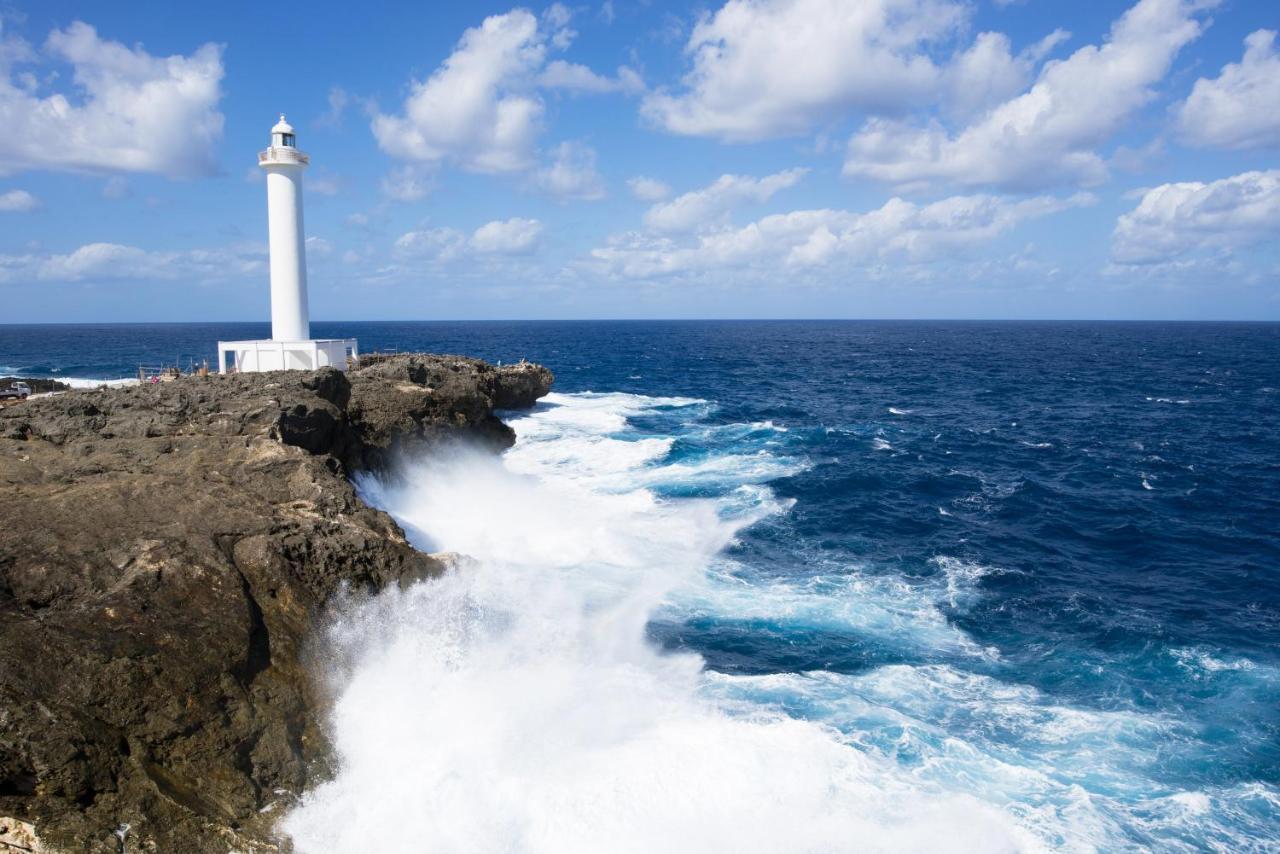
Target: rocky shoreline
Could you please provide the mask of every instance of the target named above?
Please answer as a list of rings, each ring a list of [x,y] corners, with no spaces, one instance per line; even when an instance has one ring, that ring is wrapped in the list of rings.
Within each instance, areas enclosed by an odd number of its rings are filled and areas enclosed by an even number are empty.
[[[462,439],[502,450],[515,438],[493,411],[529,407],[550,389],[552,373],[532,364],[497,367],[461,356],[401,355],[344,374],[331,370],[182,378],[168,383],[60,394],[0,410],[0,744],[0,850],[204,852],[281,850],[271,827],[290,798],[326,775],[328,754],[322,723],[326,699],[306,658],[312,630],[344,591],[360,595],[441,573],[446,563],[412,548],[392,518],[362,503],[350,484],[351,473],[388,468],[395,455]]]

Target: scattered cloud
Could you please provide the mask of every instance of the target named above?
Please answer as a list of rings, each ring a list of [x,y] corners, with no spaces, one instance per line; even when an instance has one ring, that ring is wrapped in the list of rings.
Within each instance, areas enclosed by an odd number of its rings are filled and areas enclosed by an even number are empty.
[[[666,183],[656,179],[643,176],[637,176],[626,181],[636,199],[647,202],[656,202],[668,198],[672,191],[671,187]]]
[[[340,127],[346,110],[355,101],[344,89],[335,86],[330,88],[327,99],[328,109],[313,123],[319,127],[328,127],[333,128]]]
[[[535,186],[560,199],[599,200],[606,196],[604,182],[596,167],[597,156],[595,150],[583,144],[574,142],[561,142],[554,150],[554,159],[552,163],[537,172],[534,177]]]
[[[400,257],[426,259],[440,261],[448,261],[463,255],[467,245],[467,236],[455,228],[442,227],[408,232],[397,238],[394,247],[396,252]]]
[[[600,272],[626,278],[646,278],[749,267],[756,272],[807,269],[838,264],[928,263],[988,242],[1029,220],[1095,201],[1085,192],[1066,199],[1044,196],[1018,200],[988,195],[955,196],[922,206],[896,197],[880,208],[866,213],[827,209],[794,211],[765,217],[742,227],[728,227],[691,236],[676,237],[648,232],[633,232],[616,237],[590,253]]]
[[[656,204],[645,214],[645,224],[650,230],[667,233],[688,232],[714,227],[722,221],[735,209],[745,204],[766,202],[779,191],[792,187],[809,171],[798,167],[761,178],[726,174],[704,188],[686,193],[668,202]]]
[[[788,2],[731,1],[696,24],[684,49],[693,64],[677,91],[658,89],[643,99],[642,114],[651,123],[672,133],[740,142],[800,134],[853,110],[896,111],[906,104],[921,102],[937,90],[941,73],[924,49],[931,43],[951,36],[968,20],[968,4],[943,0],[792,0]]]
[[[1259,29],[1245,38],[1245,51],[1241,62],[1226,64],[1217,78],[1197,80],[1190,95],[1177,111],[1177,121],[1181,137],[1191,145],[1238,149],[1280,147],[1280,56],[1275,47],[1276,31]]]
[[[549,63],[539,75],[538,82],[542,87],[580,93],[603,94],[608,93],[639,94],[645,90],[645,85],[639,73],[627,66],[619,66],[616,77],[611,78],[600,75],[585,66],[560,60],[556,60]]]
[[[585,67],[558,60],[547,63],[548,52],[567,48],[577,34],[569,26],[572,15],[564,5],[554,4],[539,18],[523,8],[488,17],[477,27],[466,30],[452,54],[424,81],[414,82],[399,114],[385,114],[375,110],[371,128],[381,148],[393,157],[412,162],[452,161],[467,170],[484,173],[506,173],[523,171],[533,167],[535,142],[542,131],[545,108],[538,86],[585,92],[637,91],[644,86],[635,72],[623,67],[616,78],[603,77]]]
[[[1030,90],[995,106],[955,135],[935,119],[924,127],[884,118],[872,118],[849,141],[844,169],[845,175],[870,178],[915,188],[936,183],[1026,191],[1062,184],[1088,186],[1103,182],[1108,170],[1095,149],[1122,128],[1126,120],[1153,98],[1152,87],[1164,77],[1179,50],[1198,36],[1204,26],[1197,17],[1210,3],[1181,0],[1141,0],[1116,21],[1105,44],[1082,47],[1065,60],[1046,63]]]
[[[267,271],[267,248],[258,244],[243,244],[220,248],[179,251],[151,251],[128,245],[100,242],[87,244],[65,254],[48,254],[0,255],[0,282],[29,281],[72,282],[103,282],[125,280],[181,280],[187,282],[221,281],[239,276],[260,275]]]
[[[1168,183],[1145,191],[1136,209],[1119,217],[1113,236],[1112,261],[1124,265],[1145,265],[1170,263],[1201,251],[1235,250],[1280,238],[1280,170],[1248,172],[1213,182]]]
[[[16,39],[7,40],[0,61],[0,116],[4,117],[4,131],[0,136],[0,174],[30,169],[151,172],[174,176],[210,175],[217,170],[215,146],[223,131],[223,115],[218,111],[223,73],[221,45],[205,44],[189,56],[154,57],[139,46],[132,47],[100,38],[94,27],[79,21],[62,30],[52,30],[43,48],[46,54],[73,66],[72,86],[66,91],[51,91],[32,74],[16,69],[42,60],[29,45]]]
[[[472,255],[487,256],[510,256],[531,254],[535,249],[543,229],[542,223],[535,219],[513,218],[488,222],[469,235],[455,228],[443,227],[406,232],[395,241],[395,252],[400,258],[443,263]]]
[[[381,185],[383,194],[397,202],[414,202],[423,199],[435,189],[436,165],[431,163],[421,164],[409,163],[393,168],[383,179]]]
[[[332,255],[334,251],[334,247],[331,241],[321,237],[315,236],[306,238],[305,245],[307,257],[312,259],[319,258],[326,258]]]
[[[27,212],[37,209],[40,205],[39,200],[32,194],[26,190],[16,189],[0,193],[0,212]]]
[[[478,228],[471,237],[470,245],[476,252],[495,254],[524,254],[530,252],[535,248],[543,227],[537,219],[514,218],[503,221],[492,221]]]
[[[1025,90],[1032,79],[1037,66],[1050,51],[1070,37],[1066,31],[1059,29],[1014,56],[1009,38],[1004,33],[986,32],[979,34],[971,46],[953,58],[944,71],[943,104],[946,113],[960,119],[972,119]]]

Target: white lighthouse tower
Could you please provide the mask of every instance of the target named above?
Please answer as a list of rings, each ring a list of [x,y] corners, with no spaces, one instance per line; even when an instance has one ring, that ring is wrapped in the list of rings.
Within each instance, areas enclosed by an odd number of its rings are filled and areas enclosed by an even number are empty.
[[[259,153],[259,165],[266,173],[268,203],[272,339],[268,340],[219,342],[219,370],[225,374],[229,368],[241,372],[292,369],[313,370],[327,365],[346,371],[349,357],[359,356],[355,339],[311,339],[310,330],[303,216],[302,172],[309,164],[309,157],[297,148],[295,131],[281,113],[279,122],[271,128],[271,146]],[[232,355],[230,367],[227,355]]]

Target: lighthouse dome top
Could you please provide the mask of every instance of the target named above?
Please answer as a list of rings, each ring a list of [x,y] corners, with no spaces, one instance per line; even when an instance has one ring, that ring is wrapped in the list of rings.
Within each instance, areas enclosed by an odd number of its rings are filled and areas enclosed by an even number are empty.
[[[281,113],[278,123],[271,129],[272,134],[294,134],[294,128],[287,122],[283,113]]]

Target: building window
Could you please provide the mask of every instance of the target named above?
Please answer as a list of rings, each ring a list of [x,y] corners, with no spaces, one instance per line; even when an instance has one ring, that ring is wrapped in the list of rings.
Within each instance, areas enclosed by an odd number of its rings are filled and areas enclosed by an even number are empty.
[[[282,145],[289,147],[295,147],[295,134],[282,134]]]

